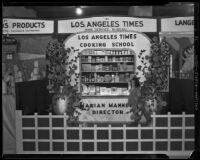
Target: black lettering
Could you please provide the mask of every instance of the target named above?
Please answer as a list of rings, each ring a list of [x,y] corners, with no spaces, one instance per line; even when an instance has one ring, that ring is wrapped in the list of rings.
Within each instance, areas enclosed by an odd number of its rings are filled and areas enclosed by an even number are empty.
[[[74,22],[71,22],[71,26],[72,28],[75,27],[73,23]]]
[[[92,27],[91,23],[89,21],[87,24],[87,27]]]
[[[134,21],[130,22],[129,20],[129,27],[132,26],[134,27],[135,26],[134,23],[135,25]]]
[[[8,23],[3,23],[3,28],[8,28],[9,27]]]
[[[143,21],[139,21],[140,27],[141,27],[145,26],[143,25]]]
[[[45,22],[42,22],[41,25],[42,25],[41,28],[45,28]]]
[[[21,23],[21,27],[19,22],[17,25],[17,28],[25,28],[26,26],[26,24],[25,23]]]
[[[109,107],[113,107],[113,104],[109,104]]]
[[[115,27],[119,27],[119,21],[115,21]]]
[[[85,27],[85,26],[83,21],[80,22],[80,27]]]
[[[12,28],[15,28],[16,25],[17,27],[17,23],[12,23]]]
[[[97,114],[95,110],[92,110],[92,114]]]

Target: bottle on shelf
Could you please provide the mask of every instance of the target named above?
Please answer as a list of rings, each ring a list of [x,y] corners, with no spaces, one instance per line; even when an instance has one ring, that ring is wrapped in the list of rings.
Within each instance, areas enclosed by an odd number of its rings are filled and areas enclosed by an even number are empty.
[[[115,82],[119,82],[119,78],[118,73],[116,73],[115,78]]]
[[[86,77],[82,76],[82,82],[85,82],[85,78]]]
[[[92,57],[90,56],[88,56],[88,62],[92,62]]]
[[[97,82],[97,73],[94,73],[94,82]]]
[[[105,62],[108,62],[108,56],[105,56]]]
[[[89,82],[88,73],[86,76],[86,82]]]
[[[115,76],[116,75],[112,74],[112,82],[115,82]]]
[[[91,80],[91,82],[95,82],[94,73],[92,73]]]

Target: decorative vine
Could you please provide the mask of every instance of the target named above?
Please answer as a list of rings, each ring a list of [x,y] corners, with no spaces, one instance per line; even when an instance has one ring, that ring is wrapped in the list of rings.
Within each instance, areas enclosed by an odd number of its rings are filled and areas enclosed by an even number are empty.
[[[163,101],[161,92],[164,90],[168,90],[168,81],[169,56],[169,46],[166,42],[165,39],[159,43],[159,41],[157,37],[153,37],[151,43],[151,52],[150,56],[148,56],[142,57],[142,62],[144,65],[144,67],[140,66],[137,67],[138,70],[143,72],[144,75],[146,80],[142,83],[141,92],[141,97],[139,97],[137,110],[133,112],[134,111],[131,110],[133,113],[131,117],[132,119],[136,119],[134,123],[137,125],[139,123],[148,125],[151,124],[151,114],[154,112],[159,113],[164,105],[165,107],[167,102]],[[150,64],[149,66],[146,66],[144,60],[149,60]],[[142,56],[142,52],[137,56]]]
[[[46,55],[47,63],[48,77],[49,83],[47,87],[48,88],[50,92],[52,92],[56,93],[53,98],[53,102],[55,103],[55,101],[59,98],[64,98],[66,95],[68,98],[68,106],[66,114],[69,116],[69,120],[77,120],[77,116],[74,116],[74,112],[76,112],[76,108],[79,108],[80,104],[80,93],[78,93],[78,85],[77,87],[78,76],[75,72],[77,69],[77,64],[74,60],[69,58],[71,53],[75,52],[73,47],[65,49],[64,44],[56,39],[54,39],[49,42],[47,46]],[[60,87],[63,86],[62,92],[60,92]],[[76,77],[73,80],[72,77]]]

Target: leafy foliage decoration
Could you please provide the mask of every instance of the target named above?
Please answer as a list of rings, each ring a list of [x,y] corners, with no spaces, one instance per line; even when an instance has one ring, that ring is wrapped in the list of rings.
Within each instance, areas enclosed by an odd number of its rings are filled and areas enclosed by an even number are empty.
[[[79,78],[79,74],[78,76],[76,72],[75,74],[75,70],[77,70],[77,63],[72,60],[69,60],[69,55],[73,52],[74,48],[73,47],[65,49],[64,44],[56,39],[54,39],[49,42],[46,49],[46,62],[47,66],[48,76],[49,83],[47,87],[50,92],[56,93],[53,97],[53,103],[55,103],[58,98],[62,98],[64,99],[66,95],[68,98],[68,106],[66,114],[69,116],[69,120],[77,120],[77,117],[74,117],[74,113],[76,109],[80,107],[80,102],[81,96],[79,92],[78,94],[78,85],[76,82],[73,86],[71,83],[71,77],[74,76],[78,78]],[[60,92],[60,86],[63,86],[62,92]]]
[[[164,91],[168,90],[168,80],[169,57],[169,45],[167,44],[165,39],[163,39],[159,44],[159,41],[157,37],[153,37],[151,43],[151,52],[150,56],[145,56],[144,58],[149,60],[151,65],[147,67],[148,73],[144,70],[142,70],[144,75],[145,75],[146,80],[142,83],[141,90],[141,96],[139,97],[137,110],[131,110],[131,112],[133,112],[132,116],[136,121],[135,120],[136,125],[141,122],[142,116],[145,116],[146,120],[145,124],[147,125],[151,123],[151,114],[155,111],[158,115],[162,109],[163,106],[167,106],[165,101],[163,101],[162,93],[163,89]],[[137,69],[141,69],[139,65]],[[156,104],[156,109],[155,106],[155,102]]]

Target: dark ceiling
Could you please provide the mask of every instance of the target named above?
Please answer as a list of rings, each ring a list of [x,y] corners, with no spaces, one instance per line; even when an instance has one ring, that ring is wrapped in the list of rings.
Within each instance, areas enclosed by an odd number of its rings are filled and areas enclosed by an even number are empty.
[[[84,17],[113,15],[117,15],[128,16],[129,10],[131,6],[127,6],[121,5],[123,6],[80,6],[83,10],[83,14],[81,16],[77,16],[75,12],[76,6],[27,6],[26,8],[32,9],[36,11],[38,18],[79,18]],[[175,16],[193,16],[194,14],[194,5],[191,3],[182,2],[184,3],[178,3],[172,2],[174,3],[169,3],[165,5],[161,5],[153,6],[152,11],[152,15],[155,16],[168,16],[166,17]]]

